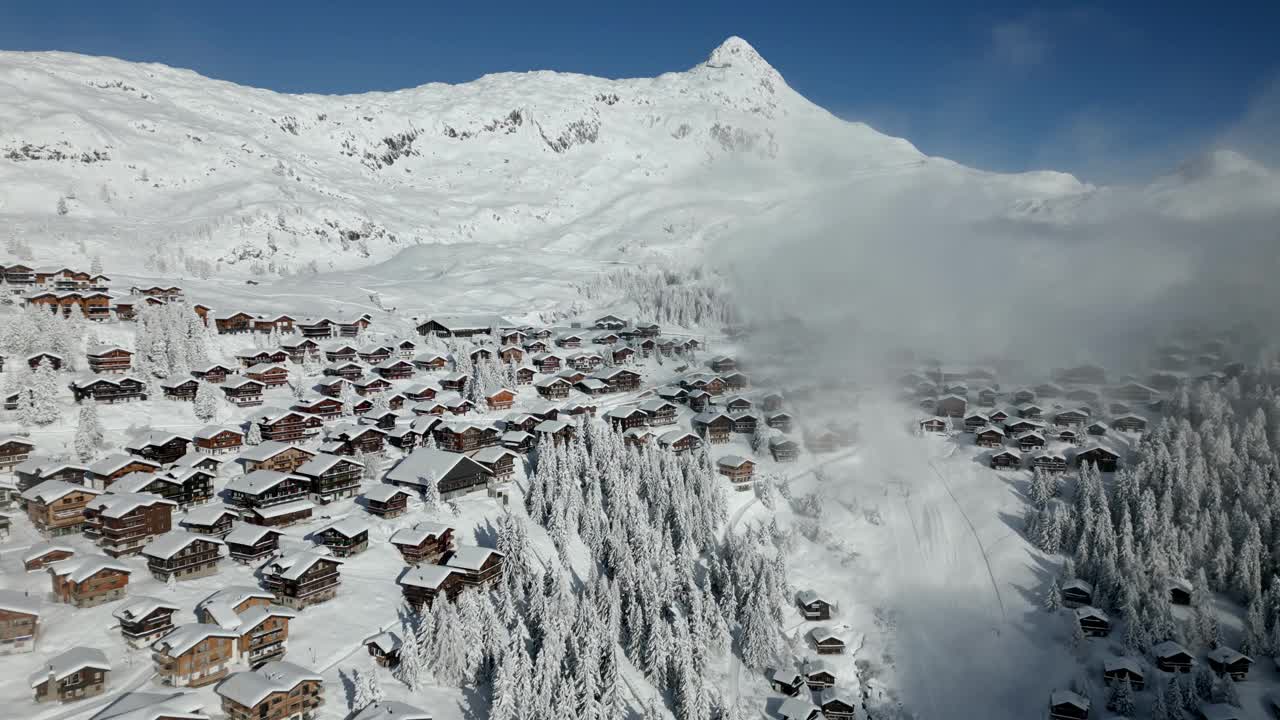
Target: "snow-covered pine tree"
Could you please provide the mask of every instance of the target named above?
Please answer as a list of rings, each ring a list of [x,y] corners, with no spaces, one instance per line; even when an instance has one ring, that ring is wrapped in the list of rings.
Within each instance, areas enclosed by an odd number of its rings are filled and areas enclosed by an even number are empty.
[[[56,372],[47,358],[40,362],[32,376],[28,416],[30,422],[39,425],[48,425],[57,421],[61,415],[61,408],[58,402],[58,384]]]
[[[369,688],[366,678],[366,673],[357,668],[353,668],[350,673],[351,681],[353,688],[351,707],[352,712],[359,712],[376,701],[369,695]]]
[[[97,412],[96,403],[91,401],[82,403],[78,415],[77,431],[74,440],[74,448],[76,456],[81,462],[86,463],[95,458],[102,446],[104,435]]]
[[[1063,600],[1060,587],[1057,580],[1052,581],[1046,594],[1044,603],[1045,609],[1052,613],[1059,611],[1063,606]]]
[[[209,422],[216,418],[223,402],[223,394],[210,383],[200,380],[198,385],[193,404],[193,412],[198,419],[205,422]]]
[[[245,435],[244,442],[248,445],[257,445],[262,443],[263,439],[260,425],[257,422],[251,421],[248,424],[248,429]]]
[[[1128,679],[1126,678],[1113,687],[1107,704],[1107,708],[1122,716],[1131,717],[1135,709],[1135,702],[1132,688]]]
[[[437,477],[433,470],[428,470],[426,474],[418,478],[421,498],[428,511],[438,507],[441,501],[441,497],[439,489]]]
[[[422,617],[415,611],[410,608],[406,614],[406,619],[402,626],[400,654],[399,662],[394,671],[395,677],[402,682],[412,691],[417,691],[423,681],[425,673],[417,629],[417,625],[422,624]]]

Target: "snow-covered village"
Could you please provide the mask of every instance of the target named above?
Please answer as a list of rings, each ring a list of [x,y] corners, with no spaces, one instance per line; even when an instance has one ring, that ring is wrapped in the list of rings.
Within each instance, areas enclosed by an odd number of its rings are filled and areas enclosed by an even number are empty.
[[[690,68],[621,79],[521,67],[464,81],[417,68],[417,86],[385,93],[304,86],[73,52],[0,51],[0,147],[0,719],[38,720],[1011,720],[1249,720],[1280,717],[1280,369],[1274,276],[1280,181],[1266,154],[1217,143],[1149,180],[1108,183],[1035,167],[980,171],[828,111],[802,95],[745,39],[730,36]],[[1224,138],[1267,124],[1266,104]],[[369,88],[409,86],[367,67]],[[786,52],[807,88],[804,60]]]

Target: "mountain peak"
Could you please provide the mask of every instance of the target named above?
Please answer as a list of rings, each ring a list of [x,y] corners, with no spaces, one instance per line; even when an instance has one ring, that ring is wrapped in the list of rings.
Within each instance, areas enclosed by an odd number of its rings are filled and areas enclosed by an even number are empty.
[[[732,67],[748,71],[776,73],[775,69],[745,40],[737,36],[731,36],[712,51],[706,62],[707,67],[725,68]]]

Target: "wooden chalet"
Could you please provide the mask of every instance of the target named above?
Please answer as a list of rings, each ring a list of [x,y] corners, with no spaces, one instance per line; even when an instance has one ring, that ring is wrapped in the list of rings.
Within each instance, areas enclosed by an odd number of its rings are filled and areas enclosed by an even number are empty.
[[[309,484],[309,497],[314,502],[326,504],[342,498],[354,497],[358,491],[365,464],[351,458],[321,453],[310,459],[294,470],[297,475],[307,480]]]
[[[441,498],[446,499],[486,488],[492,476],[488,468],[465,455],[436,448],[418,448],[409,454],[387,473],[386,480],[392,484],[405,487],[420,487],[429,482],[436,482]]]
[[[1193,589],[1192,583],[1184,578],[1173,578],[1167,582],[1167,587],[1169,602],[1176,605],[1190,605],[1192,601]]]
[[[1075,620],[1085,635],[1091,637],[1106,637],[1111,631],[1111,622],[1106,613],[1099,609],[1091,606],[1075,607],[1074,614]]]
[[[565,379],[557,376],[552,376],[535,382],[535,388],[539,395],[548,399],[562,399],[567,398],[573,385]]]
[[[221,384],[230,376],[234,374],[234,369],[219,363],[214,363],[209,365],[194,369],[190,372],[194,378],[213,384]]]
[[[97,345],[89,347],[86,352],[88,364],[90,371],[96,373],[126,373],[131,369],[133,353],[127,349],[114,345]]]
[[[971,411],[964,416],[963,421],[963,425],[965,433],[974,433],[990,424],[990,418],[984,413],[975,411]]]
[[[432,434],[435,445],[441,450],[458,453],[465,453],[499,445],[501,444],[501,434],[496,428],[489,426],[480,426],[463,422],[441,422],[433,429]]]
[[[257,470],[267,470],[282,473],[290,473],[316,455],[316,453],[298,446],[274,441],[265,441],[255,446],[251,446],[243,450],[238,458],[242,465],[245,473],[249,474]]]
[[[1022,451],[1027,452],[1031,452],[1041,449],[1045,446],[1046,442],[1044,435],[1039,432],[1033,431],[1019,433],[1015,438],[1015,442]]]
[[[502,446],[507,449],[511,450],[520,454],[524,454],[532,450],[536,443],[536,437],[531,433],[521,430],[508,430],[503,433],[500,438]]]
[[[626,368],[615,367],[607,368],[596,373],[593,377],[606,383],[612,391],[623,392],[635,390],[640,387],[641,377],[639,373]]]
[[[799,694],[800,690],[805,687],[804,677],[794,670],[771,669],[765,674],[771,688],[787,697],[793,697]]]
[[[201,687],[217,682],[227,675],[229,665],[237,659],[235,646],[238,636],[235,632],[213,624],[193,623],[179,626],[152,644],[152,657],[160,684],[177,687]]]
[[[936,417],[931,417],[919,421],[918,426],[921,433],[932,434],[945,434],[949,431],[950,427],[948,422]]]
[[[392,358],[379,363],[373,366],[373,370],[384,380],[399,380],[412,378],[415,373],[415,369],[412,363],[401,358]]]
[[[454,530],[447,526],[431,522],[421,522],[409,528],[401,528],[392,535],[389,541],[398,550],[405,561],[410,564],[436,563],[448,552],[452,549],[454,534]]]
[[[816,700],[822,712],[822,717],[826,720],[855,720],[857,707],[860,700],[856,695],[843,690],[828,686],[816,693]]]
[[[318,717],[320,707],[324,705],[323,682],[321,675],[288,662],[275,660],[263,664],[256,671],[233,673],[214,690],[221,698],[221,711],[228,720],[294,720]]]
[[[288,384],[289,372],[285,365],[273,363],[259,363],[244,369],[244,377],[261,382],[266,388],[280,387]]]
[[[516,396],[514,392],[506,388],[502,388],[486,396],[485,400],[489,410],[503,410],[511,408],[513,406]]]
[[[52,582],[52,596],[55,601],[72,605],[78,608],[87,608],[122,599],[126,594],[131,568],[120,561],[104,556],[89,555],[72,557],[46,566]]]
[[[84,536],[92,541],[107,555],[114,558],[138,553],[153,539],[170,531],[175,503],[150,494],[112,492],[96,497],[85,506],[83,513],[85,522],[83,528]]]
[[[152,576],[161,582],[190,580],[216,574],[219,561],[224,557],[222,540],[214,537],[197,535],[180,530],[170,532],[153,539],[142,551]]]
[[[209,425],[197,431],[193,436],[193,444],[198,452],[213,455],[220,455],[238,452],[243,447],[244,433],[236,429],[213,425]]]
[[[160,470],[161,465],[155,461],[140,457],[135,455],[113,454],[90,465],[85,476],[85,481],[88,486],[98,490],[105,490],[111,487],[116,481],[133,473],[142,473],[151,474]]]
[[[1049,704],[1049,720],[1087,720],[1089,716],[1090,704],[1089,699],[1074,692],[1063,690],[1057,690],[1051,693]]]
[[[25,296],[25,303],[28,307],[43,308],[52,313],[64,317],[69,317],[76,312],[87,319],[94,321],[104,321],[110,319],[112,302],[112,296],[103,291],[85,291],[69,290],[65,291],[43,290]]]
[[[369,538],[369,527],[367,523],[357,517],[352,516],[331,524],[322,529],[312,533],[311,538],[316,544],[327,548],[334,557],[344,558],[353,556],[363,552],[368,548]]]
[[[100,376],[88,378],[78,378],[71,383],[72,396],[77,403],[90,398],[95,402],[111,404],[147,400],[146,384],[139,379],[126,375],[108,377]]]
[[[390,346],[373,344],[365,346],[357,349],[357,355],[361,361],[369,365],[373,366],[391,359],[394,350]]]
[[[1152,655],[1155,659],[1157,668],[1166,672],[1190,673],[1195,663],[1195,658],[1188,650],[1177,643],[1172,641],[1165,641],[1156,645],[1151,649]]]
[[[692,421],[693,428],[704,440],[711,444],[722,444],[730,441],[730,436],[734,428],[734,421],[728,414],[717,412],[707,412],[695,416]]]
[[[781,702],[777,709],[777,713],[781,720],[819,720],[823,717],[821,709],[808,700],[797,697],[788,697]]]
[[[247,523],[236,523],[224,539],[231,560],[246,564],[254,564],[278,553],[281,532],[270,527]]]
[[[379,484],[366,489],[362,496],[366,510],[371,514],[386,519],[398,517],[404,514],[407,510],[409,493],[402,488],[387,484]]]
[[[719,474],[729,479],[736,490],[749,490],[754,477],[755,462],[736,455],[729,455],[719,458],[716,462],[717,470]]]
[[[386,380],[380,377],[370,377],[350,381],[351,385],[357,394],[363,397],[371,395],[383,393],[391,389],[392,385]]]
[[[678,406],[674,402],[661,398],[653,398],[640,403],[638,408],[645,413],[646,424],[652,427],[660,427],[675,424],[677,420]]]
[[[650,415],[643,409],[636,406],[623,406],[608,411],[603,415],[614,431],[621,432],[634,428],[649,425]]]
[[[1093,446],[1075,454],[1074,461],[1075,467],[1082,467],[1087,463],[1091,463],[1101,472],[1113,472],[1117,469],[1119,458],[1117,454],[1105,448],[1098,446]]]
[[[405,602],[419,611],[431,607],[437,597],[455,598],[464,587],[462,580],[463,574],[460,570],[435,564],[423,563],[407,566],[396,581],[401,587]]]
[[[225,538],[231,531],[235,521],[239,518],[239,514],[230,508],[220,505],[208,505],[189,509],[183,517],[179,519],[179,525],[190,533]]]
[[[1141,664],[1137,659],[1129,657],[1115,657],[1104,660],[1103,667],[1103,675],[1104,683],[1113,686],[1124,682],[1128,682],[1133,691],[1142,691],[1145,687],[1145,675]]]
[[[266,366],[285,363],[288,359],[287,353],[282,350],[252,350],[241,353],[237,353],[235,356],[242,368],[251,368],[258,365]]]
[[[460,338],[467,338],[482,335],[490,335],[496,330],[511,326],[509,322],[499,317],[493,316],[488,317],[480,316],[434,316],[426,320],[417,326],[418,333],[423,336],[432,335],[443,338],[455,337]]]
[[[171,464],[187,454],[192,439],[182,435],[161,431],[151,431],[136,438],[125,445],[125,450],[131,454],[161,465]]]
[[[340,580],[339,568],[343,561],[336,558],[307,551],[302,551],[276,557],[261,568],[265,587],[275,593],[278,601],[287,607],[298,610],[332,599],[336,596]]]
[[[434,372],[444,370],[448,365],[448,359],[445,355],[434,352],[425,352],[414,356],[412,362],[415,368],[423,371]]]
[[[285,341],[281,343],[281,350],[287,354],[290,361],[296,364],[302,363],[309,358],[318,358],[321,354],[321,349],[319,344],[314,340],[310,338],[296,338]]]
[[[798,458],[799,452],[799,445],[796,441],[780,436],[775,435],[768,440],[768,448],[771,455],[776,462],[793,462]]]
[[[501,577],[505,555],[495,549],[479,546],[459,544],[442,556],[441,565],[458,572],[463,586],[478,587],[489,585],[495,582]]]
[[[493,446],[471,453],[470,457],[488,470],[494,479],[499,481],[506,480],[514,475],[517,453],[501,446]]]
[[[1128,382],[1114,389],[1111,394],[1118,399],[1130,402],[1148,403],[1159,397],[1159,391],[1151,387],[1135,382]]]
[[[177,401],[190,402],[194,401],[199,389],[199,382],[193,378],[180,378],[175,380],[170,380],[162,382],[160,384],[164,398]]]
[[[336,455],[344,455],[351,456],[359,454],[372,455],[380,455],[384,453],[386,433],[378,427],[370,425],[344,424],[329,428],[326,443],[321,449]]]
[[[21,558],[25,572],[31,572],[39,570],[43,570],[53,563],[73,557],[76,553],[75,546],[59,542],[46,542],[37,544],[28,549]]]
[[[241,407],[257,406],[262,404],[262,396],[266,386],[263,382],[242,376],[236,376],[225,381],[221,386],[222,390],[227,401],[232,404]]]
[[[112,667],[103,652],[95,648],[72,647],[40,665],[29,677],[29,682],[34,693],[34,699],[37,703],[55,701],[63,703],[81,700],[100,695],[105,690]]]
[[[0,470],[11,470],[28,461],[35,444],[25,439],[13,436],[0,436]]]
[[[830,620],[837,605],[814,590],[808,589],[797,593],[796,600],[800,613],[805,620]]]
[[[1067,462],[1064,456],[1056,453],[1048,452],[1034,454],[1031,463],[1032,470],[1038,469],[1051,473],[1062,473],[1067,471]]]
[[[807,634],[808,641],[818,654],[841,654],[845,652],[846,644],[843,637],[826,626],[818,626],[811,629]]]
[[[1012,450],[1004,449],[991,453],[989,460],[989,464],[992,469],[1015,469],[1021,467],[1021,456]]]
[[[231,504],[244,508],[246,520],[255,524],[271,527],[281,527],[310,518],[314,505],[306,498],[311,484],[304,478],[267,470],[256,470],[229,482],[225,491]]]
[[[366,649],[379,667],[393,668],[399,666],[402,641],[398,634],[392,631],[384,631],[365,640]],[[429,715],[424,714],[424,720],[431,720]],[[403,720],[413,720],[408,717]]]
[[[148,646],[157,639],[171,631],[174,627],[172,615],[180,609],[177,604],[145,596],[134,596],[112,611],[112,615],[120,624],[121,633],[125,641],[131,648],[140,649]]]
[[[974,431],[975,439],[975,444],[980,447],[993,448],[999,448],[1003,447],[1005,438],[1005,433],[997,427],[991,426],[986,426]]]
[[[1125,414],[1112,419],[1110,425],[1115,430],[1123,432],[1141,432],[1146,430],[1147,422],[1144,418],[1131,414]]]
[[[82,529],[85,521],[84,512],[87,505],[100,494],[97,490],[56,480],[47,480],[23,492],[20,497],[25,504],[28,517],[37,531],[44,536],[58,536],[79,533]]]
[[[539,442],[552,442],[556,444],[566,444],[572,441],[576,434],[576,426],[569,422],[561,420],[544,420],[534,427],[534,433]]]
[[[1234,681],[1242,681],[1246,679],[1253,660],[1249,657],[1230,647],[1220,645],[1207,653],[1207,661],[1210,668],[1219,675],[1228,675]]]

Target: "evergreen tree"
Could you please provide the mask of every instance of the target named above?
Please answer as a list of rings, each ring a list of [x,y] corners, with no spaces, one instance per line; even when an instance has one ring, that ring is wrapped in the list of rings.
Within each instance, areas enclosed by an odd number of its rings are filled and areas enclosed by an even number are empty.
[[[104,434],[97,414],[96,403],[92,402],[83,402],[80,407],[76,434],[74,440],[74,448],[77,459],[83,463],[87,463],[95,458],[103,443]]]
[[[211,384],[203,380],[199,382],[193,405],[194,415],[202,421],[209,422],[216,418],[223,401],[222,393]]]
[[[1045,598],[1045,609],[1051,612],[1056,612],[1062,608],[1063,604],[1063,600],[1060,587],[1056,578],[1050,585]]]
[[[395,677],[402,682],[412,691],[417,691],[423,681],[426,670],[423,663],[417,628],[422,622],[421,616],[414,611],[402,626],[402,637],[399,658],[399,662],[394,671]]]
[[[259,424],[251,420],[248,424],[248,429],[245,435],[244,440],[245,444],[253,446],[260,445],[263,441],[261,428]]]
[[[418,478],[421,497],[424,504],[428,510],[437,508],[441,500],[438,482],[434,471],[428,470],[426,474]]]
[[[38,425],[48,425],[57,421],[61,414],[61,408],[58,402],[58,384],[56,372],[47,358],[40,362],[32,376],[25,417],[25,421]]]
[[[351,673],[352,683],[354,691],[351,706],[352,712],[358,712],[377,701],[370,694],[370,688],[367,678],[368,672],[363,672],[359,669],[352,669]]]

